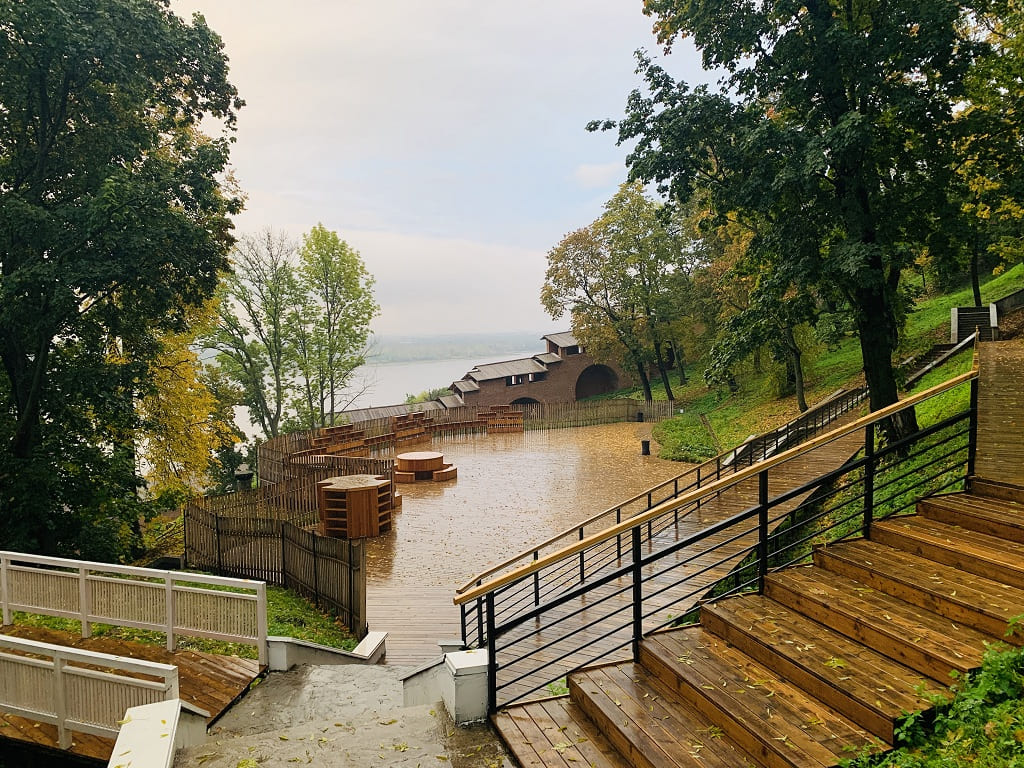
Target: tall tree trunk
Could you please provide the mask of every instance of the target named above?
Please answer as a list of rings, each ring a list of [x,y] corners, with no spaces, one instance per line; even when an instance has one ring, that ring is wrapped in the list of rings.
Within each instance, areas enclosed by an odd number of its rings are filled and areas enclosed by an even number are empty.
[[[970,264],[970,272],[971,282],[975,305],[977,307],[982,307],[982,300],[980,288],[979,271],[979,251],[980,247],[979,236],[975,231],[972,246]]]
[[[880,291],[866,287],[856,293],[857,309],[856,317],[871,411],[876,411],[898,401],[898,389],[892,361],[896,335],[896,322],[890,306],[884,300]],[[882,428],[890,443],[917,431],[916,413],[912,407],[882,423]]]
[[[666,395],[666,399],[673,402],[674,398],[670,384],[668,370],[664,360],[664,357],[660,343],[655,343],[654,346],[656,361],[659,373]]]
[[[653,400],[653,398],[650,381],[643,361],[639,356],[634,355],[634,362],[641,385],[644,392],[644,398],[647,402]]]
[[[685,356],[685,351],[682,345],[675,341],[671,342],[677,369],[680,381],[680,385],[685,385],[687,382],[687,377],[685,367],[686,363]]]
[[[796,340],[792,327],[787,327],[786,332],[786,344],[788,348],[791,361],[793,376],[793,382],[798,405],[800,412],[805,412],[808,408],[805,397],[805,389],[804,374],[802,368],[802,353]]]

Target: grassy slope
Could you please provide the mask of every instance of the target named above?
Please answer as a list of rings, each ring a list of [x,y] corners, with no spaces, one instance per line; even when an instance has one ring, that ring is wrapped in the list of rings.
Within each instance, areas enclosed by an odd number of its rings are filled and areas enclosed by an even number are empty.
[[[690,461],[698,461],[717,454],[716,444],[727,450],[741,443],[751,435],[769,430],[796,417],[799,413],[794,396],[778,398],[773,380],[772,364],[767,362],[759,374],[749,362],[736,370],[740,390],[734,394],[723,388],[708,389],[702,378],[702,366],[697,363],[688,369],[688,382],[681,386],[676,375],[671,382],[676,400],[685,414],[656,426],[654,436],[661,446],[661,458]],[[850,335],[835,349],[820,347],[805,352],[806,399],[811,405],[842,387],[854,386],[863,381],[861,356],[858,340]],[[902,357],[918,355],[937,343],[948,341],[950,308],[974,304],[971,290],[966,288],[956,292],[920,300],[908,318],[900,353]],[[1024,265],[1018,265],[1004,274],[989,280],[982,287],[983,302],[993,301],[1024,287]],[[656,399],[664,399],[665,394],[659,380],[651,383]],[[638,388],[609,395],[640,397]],[[702,414],[710,424],[715,435],[709,435],[701,420]]]

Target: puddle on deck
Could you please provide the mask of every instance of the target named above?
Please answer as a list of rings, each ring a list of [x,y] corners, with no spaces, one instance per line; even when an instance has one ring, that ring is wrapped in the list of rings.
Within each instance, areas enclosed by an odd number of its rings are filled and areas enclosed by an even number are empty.
[[[458,479],[445,483],[421,482],[396,486],[404,501],[391,534],[368,540],[368,580],[371,585],[457,587],[474,575],[599,512],[616,505],[662,481],[687,470],[689,465],[641,455],[641,439],[650,439],[650,423],[621,423],[570,429],[540,430],[516,434],[480,435],[434,441],[429,449],[444,452],[445,461],[458,466]]]

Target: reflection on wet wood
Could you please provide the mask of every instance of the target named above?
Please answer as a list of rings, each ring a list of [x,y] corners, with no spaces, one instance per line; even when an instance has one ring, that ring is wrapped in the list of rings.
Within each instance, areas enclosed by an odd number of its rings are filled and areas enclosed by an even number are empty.
[[[1024,390],[1018,384],[1024,368],[1024,337],[1010,341],[981,343],[978,347],[980,363],[978,413],[978,443],[975,470],[978,476],[1024,486],[1024,441],[1021,437],[1024,426]]]

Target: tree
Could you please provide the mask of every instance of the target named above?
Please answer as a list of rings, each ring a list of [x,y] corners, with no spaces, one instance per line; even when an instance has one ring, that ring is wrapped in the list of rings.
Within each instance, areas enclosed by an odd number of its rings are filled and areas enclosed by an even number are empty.
[[[541,303],[554,320],[569,312],[572,317],[572,330],[577,339],[593,352],[592,338],[601,336],[600,330],[608,330],[624,351],[638,377],[646,400],[653,399],[647,368],[647,357],[638,333],[639,319],[636,305],[628,300],[628,287],[624,283],[622,274],[615,271],[615,266],[606,244],[596,234],[593,227],[586,227],[568,234],[548,255],[548,265],[541,293]]]
[[[968,8],[945,0],[896,0],[882,4],[857,0],[811,0],[805,3],[724,3],[719,0],[646,0],[645,12],[653,16],[660,40],[668,45],[678,34],[690,37],[702,52],[705,67],[724,70],[720,91],[679,83],[641,54],[640,66],[647,92],[635,91],[628,99],[625,119],[618,126],[619,141],[638,140],[628,160],[632,179],[655,180],[677,200],[685,198],[696,183],[708,186],[716,210],[754,218],[759,225],[748,256],[761,269],[777,272],[780,283],[842,296],[853,310],[873,410],[898,400],[893,361],[901,326],[900,277],[929,235],[929,213],[941,209],[951,165],[949,150],[954,106],[965,96],[964,77],[981,44],[960,34]],[[912,414],[889,426],[890,437],[915,428]]]
[[[225,412],[210,386],[194,348],[197,335],[212,318],[213,308],[208,306],[196,313],[191,329],[184,333],[168,333],[160,341],[160,351],[149,365],[149,377],[154,387],[138,401],[137,410],[140,418],[139,451],[146,467],[147,494],[154,498],[167,497],[174,503],[188,496],[203,493],[211,484],[219,468],[219,456],[241,439],[229,413]]]
[[[647,399],[652,397],[647,370],[652,362],[656,365],[668,399],[673,399],[665,353],[672,338],[669,329],[671,318],[671,277],[678,269],[681,245],[665,226],[659,215],[659,206],[645,195],[641,183],[625,183],[605,205],[603,214],[588,227],[570,234],[548,253],[548,265],[541,300],[546,310],[556,319],[568,310],[573,315],[573,333],[593,354],[608,347],[609,335],[615,339],[638,376]]]
[[[223,284],[217,326],[205,343],[217,352],[217,360],[228,380],[237,385],[254,424],[268,437],[275,437],[290,427],[311,428],[334,423],[335,414],[354,370],[364,363],[370,322],[379,310],[372,296],[373,281],[357,252],[335,234],[318,224],[304,238],[300,250],[285,236],[266,229],[258,236],[241,237],[234,258],[235,271]]]
[[[287,315],[300,296],[292,262],[296,246],[284,235],[265,228],[258,236],[244,236],[239,241],[232,260],[233,272],[226,277],[220,289],[217,324],[205,343],[217,353],[217,361],[230,381],[238,385],[251,419],[267,438],[278,436],[291,396],[292,355],[287,337]]]
[[[0,525],[8,548],[112,558],[121,554],[142,509],[133,448],[137,398],[153,390],[149,371],[163,333],[184,331],[190,309],[211,296],[231,243],[229,215],[241,205],[221,183],[239,99],[227,78],[227,63],[220,40],[198,15],[189,24],[172,14],[161,0],[0,0],[0,362]],[[211,139],[195,130],[202,119],[205,128],[220,124],[223,134]]]
[[[344,393],[355,370],[364,364],[370,321],[380,312],[372,293],[374,281],[366,270],[358,252],[321,224],[317,224],[304,238],[300,251],[299,282],[306,299],[289,314],[289,326],[294,339],[294,353],[303,392],[299,410],[310,428],[334,423]]]

